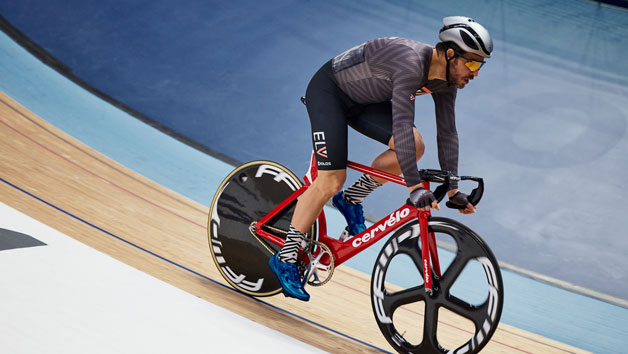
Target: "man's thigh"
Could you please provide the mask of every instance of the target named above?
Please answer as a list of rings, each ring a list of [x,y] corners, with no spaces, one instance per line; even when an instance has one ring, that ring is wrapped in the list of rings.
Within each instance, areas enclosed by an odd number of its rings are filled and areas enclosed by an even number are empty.
[[[387,145],[392,137],[392,105],[390,101],[366,105],[365,105],[359,113],[349,118],[348,122],[351,127],[362,134],[382,143],[382,144]]]

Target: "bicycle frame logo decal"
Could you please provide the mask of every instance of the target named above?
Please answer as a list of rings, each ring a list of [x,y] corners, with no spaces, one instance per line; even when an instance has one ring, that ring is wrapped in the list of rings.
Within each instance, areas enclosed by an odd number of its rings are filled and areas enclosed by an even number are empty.
[[[326,145],[325,136],[324,132],[320,131],[318,132],[313,132],[313,136],[314,146],[317,156],[318,155],[324,158],[328,158]],[[323,163],[319,162],[319,165],[326,164],[332,164],[330,163]]]
[[[370,231],[364,233],[362,237],[357,238],[357,237],[353,240],[352,245],[355,248],[359,247],[365,243],[369,242],[375,237],[377,233],[381,233],[387,231],[388,228],[392,227],[398,223],[403,219],[409,216],[410,212],[410,208],[404,208],[393,213],[389,215],[389,218],[384,221],[379,223],[372,227]]]
[[[428,260],[426,259],[424,259],[424,266],[423,264],[424,272],[424,278],[426,283],[429,283],[430,281],[430,274],[428,264]]]

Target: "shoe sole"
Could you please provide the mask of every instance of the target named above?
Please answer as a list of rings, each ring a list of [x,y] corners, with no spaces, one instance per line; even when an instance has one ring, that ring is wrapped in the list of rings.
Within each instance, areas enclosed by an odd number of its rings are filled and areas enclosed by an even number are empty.
[[[278,280],[282,289],[282,292],[285,297],[294,298],[298,300],[306,302],[309,301],[309,297],[306,299],[301,298],[291,294],[287,292],[283,286],[281,286],[281,282],[279,280],[280,278],[276,271],[274,267],[270,265],[270,261],[269,263],[269,266],[271,270],[275,276]]]

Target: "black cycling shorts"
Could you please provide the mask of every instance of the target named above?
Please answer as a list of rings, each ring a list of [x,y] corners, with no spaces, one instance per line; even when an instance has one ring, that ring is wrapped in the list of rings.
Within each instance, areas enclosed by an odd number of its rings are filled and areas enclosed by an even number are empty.
[[[365,105],[359,104],[350,99],[338,86],[332,71],[331,60],[318,70],[309,83],[306,93],[306,105],[311,124],[312,134],[312,142],[318,169],[323,170],[330,170],[345,169],[348,155],[348,126],[373,139],[387,145],[392,137],[392,105],[390,101]]]

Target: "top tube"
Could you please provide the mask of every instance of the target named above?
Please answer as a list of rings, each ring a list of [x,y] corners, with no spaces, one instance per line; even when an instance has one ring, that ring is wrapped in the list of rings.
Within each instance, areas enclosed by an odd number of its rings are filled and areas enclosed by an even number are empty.
[[[442,184],[433,191],[436,198],[440,203],[449,189],[449,186],[452,181],[459,181],[470,180],[475,182],[479,185],[473,190],[469,196],[469,200],[472,205],[477,205],[482,197],[484,188],[483,183],[483,179],[479,177],[465,176],[458,176],[448,171],[433,169],[419,169],[420,178],[424,182],[432,182]],[[376,177],[382,178],[394,183],[401,185],[406,186],[405,179],[402,177],[364,165],[351,161],[347,161],[347,168],[353,169]],[[317,165],[313,164],[314,170]]]
[[[395,183],[406,186],[405,178],[380,170],[364,165],[351,161],[347,161],[347,167],[361,172],[367,173],[373,176],[382,178]],[[447,171],[432,169],[420,169],[419,172],[422,181],[425,181],[439,183],[445,183],[448,181],[460,181],[461,178]]]

